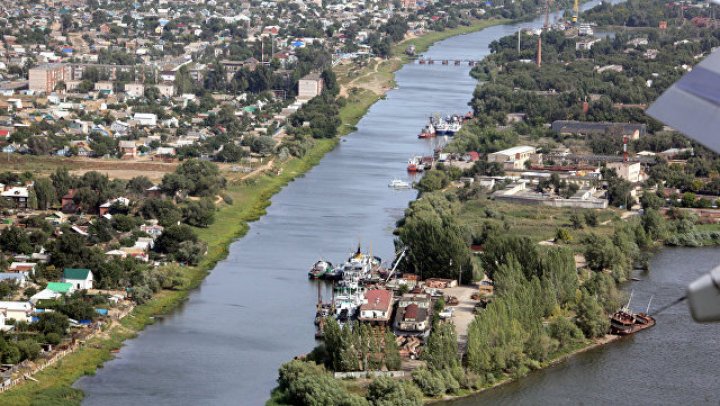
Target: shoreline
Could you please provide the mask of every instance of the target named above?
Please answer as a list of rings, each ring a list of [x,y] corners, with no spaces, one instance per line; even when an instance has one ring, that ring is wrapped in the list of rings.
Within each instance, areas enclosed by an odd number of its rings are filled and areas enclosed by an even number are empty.
[[[394,73],[410,61],[410,57],[401,53],[397,54],[396,49],[403,50],[410,43],[419,43],[416,48],[426,50],[436,42],[455,36],[471,33],[495,25],[507,23],[511,20],[478,20],[470,26],[464,26],[439,32],[431,31],[421,36],[404,40],[394,46],[392,58],[379,62],[387,70],[378,72],[365,68],[360,73],[372,76],[390,75],[381,94],[364,95],[356,100],[349,99],[341,110],[341,124],[338,137],[331,139],[319,139],[310,151],[302,158],[295,158],[276,166],[280,171],[279,175],[274,176],[263,173],[249,180],[233,182],[226,191],[235,201],[233,205],[223,206],[216,214],[215,222],[207,228],[196,229],[199,238],[208,244],[208,253],[197,267],[185,268],[186,285],[180,290],[166,290],[156,293],[151,300],[135,309],[118,323],[84,344],[82,349],[68,355],[54,365],[34,375],[35,381],[26,381],[1,394],[0,398],[5,405],[27,405],[34,402],[52,402],[61,399],[71,404],[80,404],[84,396],[83,391],[72,386],[84,375],[93,375],[105,362],[114,359],[114,351],[120,350],[126,340],[134,338],[147,326],[154,323],[154,318],[175,311],[203,281],[217,263],[227,257],[231,243],[245,235],[249,229],[249,223],[257,220],[265,214],[265,209],[272,204],[270,199],[286,185],[318,164],[325,154],[335,148],[342,137],[355,131],[355,126],[365,115],[371,106],[384,97],[394,84]]]
[[[603,337],[592,341],[588,343],[572,350],[566,353],[561,354],[541,365],[540,367],[529,372],[528,375],[538,371],[545,370],[561,364],[578,355],[595,349],[600,348],[617,341],[624,337],[621,336],[608,334]],[[426,398],[424,402],[427,404],[439,405],[454,401],[472,397],[494,389],[520,380],[524,377],[506,377],[486,387],[475,390],[467,390],[463,393],[458,395],[447,395],[441,398]]]

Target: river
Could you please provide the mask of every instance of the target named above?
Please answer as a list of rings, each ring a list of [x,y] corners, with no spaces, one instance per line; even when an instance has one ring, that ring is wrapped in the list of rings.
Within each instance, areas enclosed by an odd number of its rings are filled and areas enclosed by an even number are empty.
[[[85,405],[151,404],[156,405],[263,405],[275,383],[278,366],[295,356],[309,351],[314,346],[312,317],[317,296],[316,284],[307,280],[307,269],[320,257],[340,262],[360,243],[387,261],[393,256],[392,228],[416,193],[388,189],[388,182],[394,178],[406,178],[405,163],[411,155],[430,152],[432,143],[415,138],[431,113],[466,113],[476,83],[469,75],[469,66],[407,64],[395,74],[399,88],[388,93],[386,98],[373,105],[354,132],[348,136],[315,167],[274,196],[265,216],[251,225],[248,234],[231,245],[228,254],[181,307],[165,316],[126,343],[119,353],[93,376],[82,377],[75,385],[86,393]],[[652,351],[667,355],[674,363],[648,365],[625,359],[631,366],[645,365],[650,369],[634,379],[652,385],[659,380],[651,372],[690,379],[692,364],[709,360],[700,347],[713,348],[710,341],[688,341],[700,327],[685,323],[674,338],[675,331],[661,325],[674,313],[668,312],[654,331],[625,341],[581,357],[546,373],[533,374],[519,384],[525,385],[568,367],[583,368],[581,375],[604,367],[588,357],[619,357]],[[520,27],[539,27],[543,19],[532,22],[493,27],[471,34],[447,39],[430,48],[425,55],[434,59],[479,59],[488,54],[488,45],[494,40],[513,33]],[[533,390],[548,386],[586,391],[596,386],[591,380],[569,384],[560,378],[549,379]],[[641,349],[633,343],[647,340],[664,331],[659,341]],[[672,279],[672,272],[653,273],[647,287],[663,274]],[[720,259],[713,250],[706,253],[707,263]],[[676,296],[674,289],[666,295],[658,292],[658,300]],[[671,286],[678,287],[686,281],[678,276]],[[679,393],[689,390],[671,385]],[[510,385],[496,392],[506,394]],[[718,383],[716,378],[700,381]]]

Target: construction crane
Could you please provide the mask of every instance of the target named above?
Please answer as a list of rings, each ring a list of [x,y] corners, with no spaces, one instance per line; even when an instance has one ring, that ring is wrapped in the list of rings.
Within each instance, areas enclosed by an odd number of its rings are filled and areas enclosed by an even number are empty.
[[[572,21],[573,24],[577,24],[578,23],[579,15],[579,0],[574,0],[573,12]]]

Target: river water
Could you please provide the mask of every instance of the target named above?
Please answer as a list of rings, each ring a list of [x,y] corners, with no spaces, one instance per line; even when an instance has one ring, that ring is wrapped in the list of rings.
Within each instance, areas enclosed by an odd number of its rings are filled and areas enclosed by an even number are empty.
[[[274,196],[265,216],[251,225],[248,234],[231,245],[227,259],[220,262],[184,305],[145,329],[137,338],[128,341],[114,360],[107,362],[95,375],[82,378],[75,385],[86,392],[85,405],[198,405],[262,405],[275,385],[278,367],[294,356],[308,352],[314,345],[314,305],[318,296],[315,283],[307,280],[307,270],[320,256],[335,262],[343,260],[359,242],[387,261],[393,256],[393,237],[390,231],[416,193],[388,189],[388,182],[394,178],[406,178],[405,163],[411,155],[430,153],[433,143],[415,138],[431,113],[466,113],[476,83],[469,75],[469,66],[408,64],[395,74],[399,88],[388,93],[387,98],[376,103],[359,123],[357,131],[347,137],[314,168]],[[674,382],[665,387],[675,395],[691,392],[694,400],[709,395],[708,385],[717,387],[717,377],[702,377],[708,370],[700,366],[714,359],[702,351],[716,348],[718,330],[690,324],[683,310],[664,314],[657,328],[597,352],[586,354],[550,371],[531,375],[513,391],[511,385],[486,395],[487,401],[536,403],[545,397],[560,402],[556,396],[591,391],[600,397],[604,393],[645,393],[648,400],[659,402],[677,398],[652,396],[658,382]],[[533,22],[493,27],[474,33],[448,39],[433,46],[425,55],[434,59],[479,59],[487,55],[489,42],[517,31],[518,27],[539,27],[540,19]],[[657,292],[659,298],[673,298],[690,274],[669,270],[652,273],[645,286],[667,292]],[[720,253],[710,250],[691,251],[665,251],[656,261],[670,263],[676,252],[687,252],[679,264],[720,262]],[[647,386],[625,387],[625,392],[611,389],[596,391],[612,380],[574,379],[595,374],[615,375],[621,372],[636,377],[629,382],[645,382]],[[536,394],[523,398],[509,398],[513,395],[522,397],[524,392]],[[577,404],[579,397],[568,397],[566,401]],[[648,363],[649,356],[664,363]],[[608,358],[623,364],[607,364]],[[676,384],[690,379],[692,385]],[[703,334],[701,339],[691,339],[696,334]],[[475,404],[475,398],[462,404]]]

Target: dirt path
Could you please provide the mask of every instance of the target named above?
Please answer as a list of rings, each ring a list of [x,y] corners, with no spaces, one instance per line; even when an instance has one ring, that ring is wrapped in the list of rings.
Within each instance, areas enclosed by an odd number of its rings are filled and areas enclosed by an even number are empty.
[[[478,292],[477,286],[474,285],[470,286],[460,286],[452,288],[448,288],[443,290],[446,295],[458,297],[459,304],[455,306],[450,306],[455,310],[451,319],[455,326],[456,332],[458,336],[459,346],[463,352],[467,342],[467,335],[469,324],[475,319],[475,313],[474,309],[477,302],[471,298],[471,294]]]

